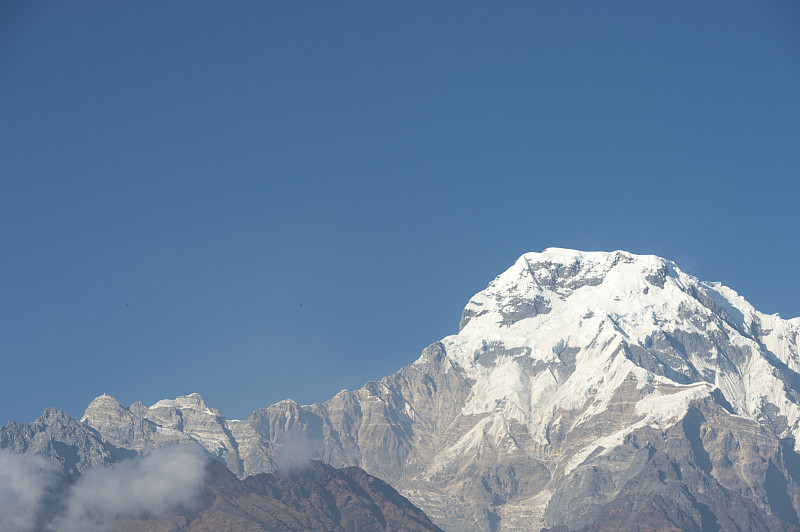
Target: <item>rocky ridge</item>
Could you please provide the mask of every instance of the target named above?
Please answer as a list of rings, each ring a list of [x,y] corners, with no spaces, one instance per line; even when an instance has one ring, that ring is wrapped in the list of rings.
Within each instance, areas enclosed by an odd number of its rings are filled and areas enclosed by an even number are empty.
[[[106,466],[136,454],[110,444],[95,430],[64,413],[49,406],[37,420],[27,424],[12,422],[6,427],[0,427],[0,448],[18,453],[42,456],[59,464],[61,469],[68,474],[75,474],[97,465]]]
[[[157,518],[120,520],[115,527],[118,532],[130,531],[169,532],[177,530],[188,532],[211,532],[223,530],[231,532],[282,531],[376,532],[381,531],[435,532],[440,530],[417,508],[395,491],[391,486],[355,467],[336,469],[316,461],[303,467],[284,470],[274,474],[263,473],[240,480],[217,461],[210,460],[207,467],[202,495],[203,503],[197,508],[177,510]]]

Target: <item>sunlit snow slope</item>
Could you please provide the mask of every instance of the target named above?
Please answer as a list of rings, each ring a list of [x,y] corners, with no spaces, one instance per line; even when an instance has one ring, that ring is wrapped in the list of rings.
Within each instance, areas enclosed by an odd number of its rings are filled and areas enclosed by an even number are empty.
[[[550,248],[541,253],[528,253],[467,303],[458,334],[442,340],[450,360],[475,381],[463,414],[493,414],[492,425],[514,420],[527,425],[537,444],[550,444],[549,434],[557,425],[566,433],[604,410],[625,379],[635,378],[637,396],[635,420],[613,433],[617,441],[636,426],[666,426],[684,415],[689,402],[719,389],[736,414],[757,420],[767,417],[780,425],[780,436],[794,436],[800,429],[800,409],[791,380],[800,367],[797,344],[800,320],[783,320],[777,315],[762,315],[734,291],[718,283],[706,283],[682,272],[673,262],[654,256],[641,256],[623,252],[587,252]],[[557,412],[573,411],[588,404],[588,408],[566,428]]]

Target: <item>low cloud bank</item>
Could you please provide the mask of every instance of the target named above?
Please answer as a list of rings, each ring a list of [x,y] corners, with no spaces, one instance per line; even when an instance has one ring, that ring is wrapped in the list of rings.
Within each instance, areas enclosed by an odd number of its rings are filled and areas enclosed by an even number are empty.
[[[122,462],[111,468],[96,468],[88,471],[80,477],[68,496],[65,513],[54,521],[52,529],[65,532],[92,531],[104,531],[119,517],[159,516],[178,506],[188,506],[197,498],[205,470],[205,458],[201,450],[194,446],[176,446],[156,450],[148,456]]]
[[[31,530],[35,527],[40,503],[46,492],[55,485],[58,479],[58,470],[55,464],[44,458],[36,456],[28,456],[0,449],[0,532],[14,532]]]
[[[156,517],[180,506],[191,506],[198,498],[205,470],[206,457],[201,448],[185,445],[159,449],[147,456],[124,461],[109,468],[98,467],[87,471],[80,476],[65,496],[61,505],[64,509],[43,526],[45,530],[63,532],[105,532],[118,518]],[[42,499],[48,489],[57,483],[59,472],[55,465],[42,458],[4,452],[0,452],[0,532],[17,532],[34,530],[37,517],[43,515]]]

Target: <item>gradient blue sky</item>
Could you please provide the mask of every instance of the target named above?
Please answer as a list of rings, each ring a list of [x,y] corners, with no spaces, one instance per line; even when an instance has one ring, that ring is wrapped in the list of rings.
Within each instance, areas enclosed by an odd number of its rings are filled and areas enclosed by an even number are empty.
[[[33,420],[50,404],[78,417],[92,398],[107,391],[125,404],[199,392],[228,417],[246,417],[250,411],[287,397],[309,404],[390,373],[414,360],[426,345],[456,331],[464,303],[523,253],[551,246],[653,253],[675,260],[688,273],[730,285],[764,312],[800,316],[800,208],[800,4],[794,1],[614,2],[102,2],[3,2],[0,6],[0,279],[0,422]]]

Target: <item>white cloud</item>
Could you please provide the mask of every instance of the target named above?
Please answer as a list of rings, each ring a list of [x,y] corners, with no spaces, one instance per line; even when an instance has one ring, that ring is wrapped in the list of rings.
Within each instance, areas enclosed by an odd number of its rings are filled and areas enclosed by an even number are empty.
[[[42,497],[56,483],[58,473],[56,465],[42,457],[24,455],[0,449],[0,532],[20,532],[32,530],[36,523],[36,519]]]
[[[198,499],[208,458],[200,447],[184,445],[159,449],[147,456],[121,462],[109,468],[97,467],[84,472],[71,487],[61,500],[62,512],[51,519],[46,529],[55,532],[106,532],[118,518],[157,517],[180,506],[191,507]],[[26,455],[0,450],[0,532],[29,532],[35,528],[40,529],[46,516],[42,501],[49,489],[54,488],[59,479],[60,472],[56,464],[42,457]]]
[[[287,468],[302,468],[309,465],[309,461],[319,457],[319,450],[322,444],[321,440],[305,438],[299,435],[287,432],[278,439],[278,444],[274,459],[278,467],[282,469]]]
[[[110,468],[94,468],[83,474],[72,488],[66,502],[66,511],[53,522],[51,529],[60,532],[103,532],[118,518],[156,517],[180,506],[189,506],[197,500],[205,470],[206,457],[200,447],[183,445],[159,449],[149,455],[122,462]]]

